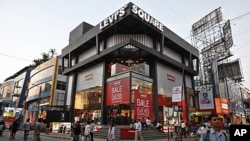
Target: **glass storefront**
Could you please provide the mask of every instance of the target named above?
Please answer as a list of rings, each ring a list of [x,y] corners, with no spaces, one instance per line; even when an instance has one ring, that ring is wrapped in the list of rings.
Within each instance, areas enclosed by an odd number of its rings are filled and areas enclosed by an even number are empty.
[[[93,120],[96,122],[100,122],[101,116],[101,105],[102,91],[102,87],[93,87],[95,88],[91,88],[77,92],[76,94],[75,105],[75,120],[78,121],[86,122],[88,120]]]
[[[153,116],[152,111],[152,82],[142,79],[146,77],[145,76],[141,76],[137,74],[136,75],[128,73],[122,74],[112,78],[112,81],[107,82],[105,99],[106,98],[105,104],[105,108],[106,110],[108,123],[113,122],[116,124],[124,124],[126,125],[130,123],[135,119],[140,119],[148,117],[152,120]],[[122,78],[121,78],[121,75],[127,76]],[[145,78],[150,80],[148,77]]]

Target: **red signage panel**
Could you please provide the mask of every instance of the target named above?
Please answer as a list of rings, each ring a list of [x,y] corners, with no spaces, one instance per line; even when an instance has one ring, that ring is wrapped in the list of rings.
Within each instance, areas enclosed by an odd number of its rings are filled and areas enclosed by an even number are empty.
[[[137,89],[136,91],[135,89],[134,98],[135,96],[134,101],[135,99],[134,104],[134,115],[135,119],[142,119],[143,117],[145,118],[149,117],[150,120],[152,120],[152,95],[148,94],[144,94],[140,93]]]
[[[118,80],[112,81],[113,82],[108,82],[106,86],[106,105],[123,104],[129,103],[130,99],[130,81],[129,77]]]

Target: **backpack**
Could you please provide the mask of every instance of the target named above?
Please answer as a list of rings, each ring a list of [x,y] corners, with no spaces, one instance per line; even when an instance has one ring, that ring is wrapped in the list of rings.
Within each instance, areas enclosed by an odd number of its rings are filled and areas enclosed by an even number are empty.
[[[205,141],[210,141],[209,136],[210,138],[210,130],[208,128],[207,133],[205,139]],[[226,141],[228,141],[226,133],[222,131],[222,132],[224,135],[226,139]]]

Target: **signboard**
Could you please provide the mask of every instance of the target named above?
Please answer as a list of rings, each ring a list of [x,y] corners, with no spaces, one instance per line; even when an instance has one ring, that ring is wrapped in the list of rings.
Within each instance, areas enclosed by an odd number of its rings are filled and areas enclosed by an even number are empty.
[[[100,29],[102,30],[108,27],[116,22],[127,14],[127,8],[129,11],[129,13],[131,13],[135,15],[141,19],[142,20],[154,27],[162,32],[163,32],[163,24],[154,18],[146,12],[137,6],[133,4],[127,4],[125,5],[114,13],[102,21],[99,25]]]
[[[182,87],[180,86],[176,87],[173,87],[172,92],[172,102],[181,102],[182,98]]]
[[[129,85],[130,80],[129,77],[127,77],[125,78],[113,81],[107,83],[106,90],[106,105],[121,104],[129,103],[130,101],[130,83]]]
[[[134,97],[135,97],[134,100],[134,117],[138,119],[142,119],[143,117],[145,118],[149,117],[150,120],[152,120],[152,95],[150,94],[143,94],[138,91],[140,90],[135,90]]]
[[[209,92],[199,92],[199,105],[200,109],[214,109],[214,103],[213,96],[211,91],[207,91]]]

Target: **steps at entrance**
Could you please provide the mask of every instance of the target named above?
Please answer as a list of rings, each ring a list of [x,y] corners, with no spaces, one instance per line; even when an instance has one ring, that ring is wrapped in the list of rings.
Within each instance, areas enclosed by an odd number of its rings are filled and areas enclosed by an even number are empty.
[[[159,132],[159,130],[153,129],[142,129],[142,135],[145,141],[146,140],[150,140],[163,139],[167,139],[168,137],[167,133]],[[105,125],[103,125],[101,129],[99,131],[95,132],[94,133],[94,138],[97,138],[106,139],[107,137],[109,126]],[[116,133],[115,140],[123,140],[120,137],[120,129],[123,128],[128,128],[128,126],[115,126]],[[131,139],[131,140],[135,140],[133,139],[135,138]]]

